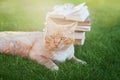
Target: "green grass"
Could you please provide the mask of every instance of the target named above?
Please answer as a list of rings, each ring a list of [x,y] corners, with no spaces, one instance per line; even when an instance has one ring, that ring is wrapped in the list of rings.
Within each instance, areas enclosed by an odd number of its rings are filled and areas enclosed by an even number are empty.
[[[84,45],[82,46],[75,46],[75,48],[76,56],[81,59],[87,61],[88,64],[85,66],[83,66],[73,62],[67,61],[63,63],[58,63],[60,70],[57,72],[53,72],[38,64],[33,61],[19,57],[16,57],[9,55],[0,54],[0,80],[120,80],[120,14],[119,16],[120,11],[119,0],[89,0],[63,0],[65,1],[59,0],[58,1],[52,0],[43,0],[45,1],[39,0],[25,0],[27,1],[21,0],[20,1],[14,0],[10,0],[12,1],[6,0],[0,0],[0,31],[36,31],[40,30],[44,27],[45,15],[47,12],[51,10],[54,5],[63,3],[67,2],[71,2],[75,4],[79,4],[81,2],[86,1],[90,11],[92,24],[92,29],[91,31],[86,33],[86,40]],[[40,5],[38,9],[36,5]],[[48,4],[47,2],[49,2],[49,6]]]

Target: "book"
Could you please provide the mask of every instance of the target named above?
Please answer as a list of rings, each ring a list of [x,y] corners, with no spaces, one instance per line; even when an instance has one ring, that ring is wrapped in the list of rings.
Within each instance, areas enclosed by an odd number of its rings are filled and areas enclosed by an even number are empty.
[[[75,31],[81,32],[80,31],[90,31],[91,29],[90,23],[87,23],[87,22],[84,23],[84,21],[82,25],[82,22],[78,22],[78,24],[76,28]],[[76,21],[65,20],[65,19],[50,18],[52,21],[55,22],[56,24],[58,24],[58,25],[60,24],[60,25],[67,25],[67,24],[70,24]],[[46,23],[49,20],[47,19]],[[86,23],[86,25],[85,24]],[[83,24],[84,24],[84,25]]]
[[[46,21],[48,18],[53,18],[64,19],[65,17],[63,15],[57,14],[48,13],[46,17]]]
[[[68,20],[61,18],[55,18],[51,17],[52,20],[59,24],[67,24],[75,22],[76,22],[78,21]],[[78,26],[88,26],[89,25],[90,27],[91,23],[90,25],[90,21],[89,17],[83,22],[79,21],[78,24]]]
[[[76,21],[72,21],[63,19],[58,18],[60,19],[56,18],[50,18],[55,22],[57,23],[55,24],[64,24],[62,25],[70,24]]]
[[[74,44],[77,45],[83,45],[85,40],[85,32],[75,32],[75,39]]]
[[[83,21],[79,21],[78,24],[78,26],[90,26],[91,25],[89,15],[83,23]]]
[[[87,25],[89,26],[77,26],[75,30],[76,32],[85,31],[90,31],[91,30],[91,26]]]
[[[75,39],[81,39],[85,38],[85,32],[76,32],[74,33]]]
[[[84,6],[83,8],[82,6],[82,9],[76,12],[66,16],[65,17],[66,20],[71,20],[78,21],[82,21],[82,22],[86,20],[89,15],[89,13],[87,7],[88,6]]]
[[[73,4],[58,5],[57,7],[55,7],[53,11],[48,13],[46,17],[46,23],[49,21],[49,17],[54,23],[55,21],[55,24],[61,25],[65,25],[70,24],[76,22],[77,22],[77,27],[76,25],[74,36],[75,34],[75,39],[74,44],[77,45],[83,45],[85,41],[85,33],[86,31],[90,31],[91,29],[90,19],[89,14],[90,16],[88,9],[88,7],[84,4],[86,3],[83,3],[76,6],[71,5]],[[45,24],[45,25],[49,25],[50,24]],[[42,30],[45,31],[45,30],[46,29]],[[51,23],[50,21],[49,23]]]
[[[85,38],[81,39],[76,39],[75,38],[74,45],[83,45],[85,41]]]
[[[52,11],[48,13],[47,12],[47,17],[58,18],[63,19],[67,16],[71,14],[73,14],[83,9],[83,8],[85,4],[86,3],[82,3],[77,6],[73,7],[72,8],[69,4],[69,7],[66,3],[66,5],[57,5],[57,7]]]
[[[74,7],[74,10],[77,11],[81,10],[83,6],[85,6],[86,3],[84,3],[86,2],[82,3]]]

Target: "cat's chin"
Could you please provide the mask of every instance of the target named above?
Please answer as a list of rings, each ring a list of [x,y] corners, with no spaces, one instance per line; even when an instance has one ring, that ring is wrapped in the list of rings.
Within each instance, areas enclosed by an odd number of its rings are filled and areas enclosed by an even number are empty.
[[[60,47],[47,47],[48,50],[53,51],[62,51],[66,50],[71,46],[62,46]]]

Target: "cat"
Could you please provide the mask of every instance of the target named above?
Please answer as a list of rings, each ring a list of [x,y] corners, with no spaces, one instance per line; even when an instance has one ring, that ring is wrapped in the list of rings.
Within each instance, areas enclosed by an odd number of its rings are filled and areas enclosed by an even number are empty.
[[[67,25],[58,25],[51,21],[49,25],[49,21],[46,25],[46,31],[44,32],[0,32],[0,53],[2,53],[16,55],[27,58],[34,60],[38,63],[47,67],[48,69],[53,70],[59,70],[59,67],[54,63],[57,62],[62,62],[66,60],[66,59],[71,60],[77,61],[79,63],[86,64],[86,62],[76,58],[74,55],[74,43],[73,45],[74,39],[74,28],[76,25],[76,23],[74,23]]]

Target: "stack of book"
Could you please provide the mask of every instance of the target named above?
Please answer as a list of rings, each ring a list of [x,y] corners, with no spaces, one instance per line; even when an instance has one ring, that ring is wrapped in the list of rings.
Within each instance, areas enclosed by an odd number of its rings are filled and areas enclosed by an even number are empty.
[[[74,44],[81,45],[83,45],[85,40],[85,33],[86,31],[90,31],[91,28],[90,23],[89,13],[88,8],[85,3],[80,4],[76,6],[74,6],[73,4],[67,3],[69,4],[59,5],[55,6],[52,12],[49,12],[46,17],[46,23],[49,18],[55,22],[57,23],[55,24],[60,24],[64,25],[63,24],[65,25],[70,23],[77,22],[77,27],[75,29],[75,40]]]

